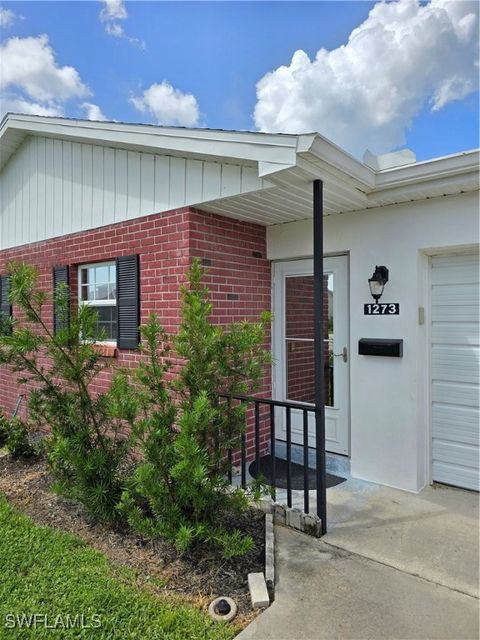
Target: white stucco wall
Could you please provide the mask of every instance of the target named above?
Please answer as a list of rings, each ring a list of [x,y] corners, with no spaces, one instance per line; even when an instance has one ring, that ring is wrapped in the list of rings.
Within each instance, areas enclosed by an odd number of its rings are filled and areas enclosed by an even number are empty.
[[[478,246],[478,192],[385,207],[362,212],[325,217],[324,249],[326,254],[348,253],[350,268],[349,300],[350,310],[351,470],[355,477],[417,492],[430,481],[429,380],[429,256],[436,253],[462,251]],[[273,261],[312,256],[313,251],[312,224],[310,220],[268,227],[267,234],[268,257]],[[363,316],[363,304],[372,301],[367,282],[376,265],[387,265],[390,278],[381,301],[400,303],[400,315],[385,317]],[[363,338],[404,338],[403,359],[358,356],[358,339]],[[419,325],[418,308],[425,307],[425,325]]]

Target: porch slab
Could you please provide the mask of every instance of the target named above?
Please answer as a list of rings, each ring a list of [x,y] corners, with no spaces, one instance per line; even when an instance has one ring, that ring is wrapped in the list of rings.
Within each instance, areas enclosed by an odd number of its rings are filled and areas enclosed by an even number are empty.
[[[327,490],[328,533],[322,540],[332,545],[475,597],[479,597],[479,495],[475,492],[438,485],[428,487],[416,494],[350,478],[345,482]],[[292,507],[303,508],[303,491],[292,491]],[[309,491],[311,512],[315,509],[316,491]],[[276,497],[279,502],[286,504],[286,491],[279,490]]]
[[[471,640],[478,638],[478,601],[470,596],[361,556],[332,546],[327,543],[283,527],[277,527],[278,577],[275,602],[238,636],[238,640],[275,640],[364,639],[442,639]]]
[[[328,491],[329,532],[323,539],[329,544],[374,560],[441,585],[478,597],[479,589],[479,495],[474,492],[437,485],[427,488],[416,494],[356,480],[348,481]]]

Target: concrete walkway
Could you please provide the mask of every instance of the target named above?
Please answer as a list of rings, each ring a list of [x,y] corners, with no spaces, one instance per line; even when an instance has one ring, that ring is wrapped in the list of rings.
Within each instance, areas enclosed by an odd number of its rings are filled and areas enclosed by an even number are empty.
[[[432,640],[438,638],[457,640],[479,640],[478,572],[479,564],[478,494],[449,488],[429,488],[417,495],[366,483],[351,480],[329,490],[329,533],[320,541],[282,527],[276,527],[277,553],[276,559],[277,581],[275,602],[238,636],[239,640],[308,640],[327,639]]]

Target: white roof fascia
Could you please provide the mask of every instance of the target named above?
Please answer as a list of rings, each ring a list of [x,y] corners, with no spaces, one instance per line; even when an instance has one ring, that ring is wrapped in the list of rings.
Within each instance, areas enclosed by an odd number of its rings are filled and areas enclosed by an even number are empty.
[[[368,190],[375,187],[375,171],[358,160],[336,145],[319,134],[316,134],[309,149],[299,150],[299,154],[305,154],[306,159],[312,159],[319,160],[346,177],[353,181],[355,186],[363,190]]]
[[[346,181],[359,190],[374,198],[376,193],[386,190],[403,188],[416,184],[424,184],[427,189],[430,182],[438,187],[443,178],[448,183],[453,176],[465,175],[474,172],[478,174],[480,162],[480,150],[472,150],[420,162],[414,164],[377,171],[363,164],[318,134],[308,149],[302,148],[297,158],[297,166],[310,175],[312,179],[318,178],[323,179],[333,176],[340,180]]]
[[[99,122],[7,114],[0,127],[0,142],[9,130],[22,131],[27,135],[41,135],[97,144],[140,148],[152,153],[178,154],[222,161],[228,160],[246,163],[264,162],[290,166],[295,164],[297,142],[299,136],[213,130],[159,127],[148,125],[136,125],[106,122]]]
[[[441,195],[457,195],[464,192],[474,192],[479,190],[479,181],[474,179],[473,174],[445,176],[440,179],[426,182],[417,182],[375,191],[367,195],[367,208],[371,208],[385,205],[384,199],[388,199],[388,205],[392,199],[399,202],[404,202],[408,200],[418,200],[437,197]]]
[[[480,157],[480,150],[472,150],[457,154],[425,161],[406,166],[384,170],[376,173],[376,184],[375,191],[377,191],[399,187],[422,182],[435,181],[450,178],[453,176],[475,172],[478,176]]]

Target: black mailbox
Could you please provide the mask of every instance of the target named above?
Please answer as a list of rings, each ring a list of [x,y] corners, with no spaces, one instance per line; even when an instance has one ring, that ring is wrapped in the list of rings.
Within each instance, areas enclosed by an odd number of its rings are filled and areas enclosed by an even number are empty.
[[[403,357],[403,339],[385,339],[363,338],[359,340],[359,346],[358,351],[359,355],[381,356],[396,357]]]

